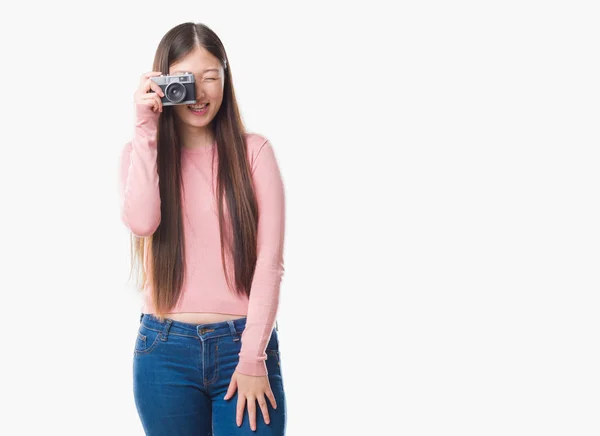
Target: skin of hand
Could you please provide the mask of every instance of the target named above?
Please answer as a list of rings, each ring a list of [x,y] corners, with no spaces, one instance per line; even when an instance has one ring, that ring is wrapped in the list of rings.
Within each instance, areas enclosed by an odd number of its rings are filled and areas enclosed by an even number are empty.
[[[250,426],[253,431],[256,431],[256,401],[258,401],[266,425],[270,423],[267,404],[265,397],[269,399],[273,408],[276,409],[277,405],[267,376],[253,376],[247,375],[234,371],[226,394],[224,398],[226,400],[232,398],[237,388],[238,391],[238,399],[236,413],[236,423],[239,428],[243,420],[244,408],[247,403]]]

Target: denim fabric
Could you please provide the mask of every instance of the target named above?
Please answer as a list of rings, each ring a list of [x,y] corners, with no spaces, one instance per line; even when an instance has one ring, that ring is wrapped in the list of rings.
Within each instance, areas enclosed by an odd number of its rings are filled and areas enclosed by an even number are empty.
[[[153,436],[183,436],[284,435],[286,423],[286,404],[282,377],[277,326],[273,330],[266,349],[268,378],[278,409],[274,409],[266,397],[270,424],[265,424],[261,409],[256,402],[256,431],[251,431],[246,403],[241,427],[236,425],[237,388],[232,398],[224,400],[231,378],[238,362],[241,345],[241,335],[245,326],[246,318],[207,324],[192,324],[166,318],[162,323],[154,315],[142,313],[133,354],[133,383],[135,404],[146,435]]]

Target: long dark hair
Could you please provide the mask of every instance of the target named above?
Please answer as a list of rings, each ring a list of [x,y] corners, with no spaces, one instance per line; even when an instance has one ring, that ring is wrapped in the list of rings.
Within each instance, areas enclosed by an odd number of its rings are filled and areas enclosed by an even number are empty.
[[[258,208],[247,157],[245,137],[246,133],[239,111],[232,81],[231,70],[224,46],[218,36],[207,26],[200,23],[186,22],[173,28],[166,33],[157,47],[153,64],[153,71],[168,72],[170,66],[199,46],[203,47],[220,61],[225,73],[222,104],[211,124],[216,141],[216,148],[218,159],[217,192],[218,210],[222,255],[221,259],[227,283],[231,291],[232,287],[224,256],[229,255],[233,260],[235,281],[233,291],[240,295],[249,295],[257,259],[257,236]],[[148,279],[152,286],[152,299],[157,317],[162,320],[179,299],[184,278],[185,252],[181,198],[181,149],[172,106],[164,106],[158,122],[157,135],[158,158],[157,163],[161,204],[161,221],[155,233],[148,237],[141,237],[131,234],[132,264],[145,265],[147,274],[142,267],[142,287]],[[228,211],[226,219],[224,208]]]

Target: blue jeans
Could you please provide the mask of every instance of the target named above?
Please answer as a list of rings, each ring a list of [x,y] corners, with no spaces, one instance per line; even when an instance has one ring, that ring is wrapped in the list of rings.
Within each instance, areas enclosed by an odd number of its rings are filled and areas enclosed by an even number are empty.
[[[133,383],[135,404],[146,435],[153,436],[181,436],[284,435],[286,423],[286,405],[280,361],[278,330],[274,327],[266,349],[267,359],[268,380],[276,400],[277,409],[273,409],[270,400],[265,397],[271,424],[265,424],[261,409],[256,402],[256,431],[251,431],[247,406],[245,404],[242,424],[239,428],[236,423],[236,410],[238,398],[238,389],[230,400],[224,400],[233,373],[238,362],[241,345],[241,335],[245,327],[246,317],[228,321],[203,324],[191,324],[167,318],[161,323],[154,315],[142,313],[133,356]]]

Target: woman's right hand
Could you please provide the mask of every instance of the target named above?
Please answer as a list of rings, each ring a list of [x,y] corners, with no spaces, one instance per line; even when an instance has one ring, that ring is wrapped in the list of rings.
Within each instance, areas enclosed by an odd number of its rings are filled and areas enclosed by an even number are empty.
[[[161,87],[149,78],[159,76],[163,73],[153,71],[141,75],[140,84],[134,95],[134,102],[137,104],[151,107],[154,112],[162,112],[162,104],[161,97],[165,97]]]

